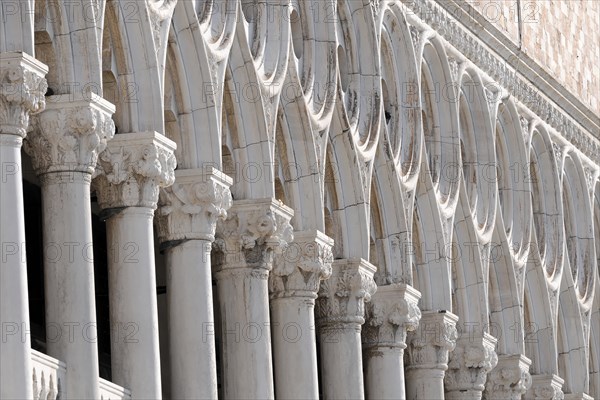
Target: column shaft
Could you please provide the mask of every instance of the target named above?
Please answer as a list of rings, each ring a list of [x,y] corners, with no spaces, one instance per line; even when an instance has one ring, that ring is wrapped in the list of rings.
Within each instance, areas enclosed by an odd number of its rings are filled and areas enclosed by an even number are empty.
[[[167,264],[167,296],[169,317],[172,396],[178,399],[217,399],[216,359],[210,257],[212,243],[206,240],[192,240],[166,250]]]
[[[404,354],[407,333],[415,330],[418,326],[421,315],[418,305],[420,294],[417,290],[406,284],[395,283],[379,287],[377,291],[367,306],[367,322],[363,331],[362,339],[365,356],[366,384],[367,397],[375,399],[405,399]]]
[[[361,323],[345,323],[341,325],[334,325],[320,330],[320,340],[323,389],[324,398],[328,400],[343,399],[364,399],[364,383],[362,370],[361,327]]]
[[[153,228],[153,210],[145,207],[129,207],[107,220],[107,232],[110,249],[109,264],[109,283],[111,328],[114,336],[111,340],[112,382],[130,389],[136,399],[158,399],[162,397],[161,388],[156,287]]]
[[[317,351],[314,309],[320,282],[331,275],[332,253],[333,240],[317,230],[294,232],[294,241],[279,255],[275,258],[273,270],[270,275],[269,282],[275,375],[276,399],[314,399],[319,397]]]
[[[331,277],[323,282],[320,287],[317,303],[317,320],[320,337],[322,385],[325,400],[342,399],[364,399],[365,395],[361,341],[361,328],[365,321],[365,304],[377,290],[373,277],[376,267],[362,259],[333,260]]]
[[[88,399],[99,398],[99,371],[97,342],[92,229],[91,223],[90,174],[75,172],[50,173],[41,176],[42,188],[45,296],[46,296],[46,330],[47,354],[67,363],[69,374],[66,390],[67,397],[75,399]]]
[[[274,251],[286,246],[293,238],[292,228],[289,222],[293,214],[291,209],[272,199],[235,201],[229,213],[227,220],[217,226],[217,258],[216,273],[223,345],[224,397],[234,399],[274,399],[274,394],[269,308],[268,276],[272,267]]]
[[[162,248],[166,248],[167,268],[167,291],[170,338],[169,349],[171,364],[170,377],[173,397],[180,399],[217,399],[218,393],[211,270],[211,252],[217,220],[225,218],[232,201],[229,187],[232,183],[232,179],[214,168],[179,170],[175,172],[175,183],[161,191],[157,223],[159,240]]]
[[[375,349],[369,350],[365,353],[366,372],[365,381],[367,399],[396,399],[400,400],[406,398],[405,392],[404,371],[404,350],[400,347],[379,347]]]
[[[0,317],[3,338],[0,344],[0,370],[2,371],[0,385],[0,398],[9,399],[32,398],[32,394],[29,325],[29,313],[25,243],[24,210],[20,151],[23,139],[19,136],[0,134],[0,155],[2,176],[0,182],[0,238],[2,261],[0,272]]]
[[[445,372],[448,368],[449,353],[455,348],[458,335],[456,327],[458,317],[450,312],[444,311],[424,311],[418,329],[409,333],[407,341],[408,360],[405,370],[406,389],[407,399],[414,400],[444,399],[444,382]]]
[[[26,254],[25,245],[24,203],[23,198],[21,151],[28,126],[30,113],[42,112],[45,107],[45,93],[48,85],[44,77],[48,70],[47,66],[23,52],[0,52],[0,122],[0,253],[1,257],[0,282],[0,325],[2,332],[2,339],[0,343],[0,399],[16,399],[33,398],[32,376]]]
[[[314,299],[306,297],[302,298],[279,298],[271,300],[271,317],[275,375],[276,399],[313,399],[318,398],[318,376],[316,350],[316,340],[314,314]]]
[[[115,107],[93,93],[88,96],[76,95],[58,95],[49,97],[46,110],[35,117],[32,122],[33,127],[24,144],[25,150],[31,155],[33,164],[42,186],[44,265],[46,308],[46,338],[48,354],[66,363],[69,375],[65,387],[66,396],[71,399],[99,398],[99,375],[95,297],[90,185],[99,152],[103,150],[114,134],[114,124],[111,117]]]
[[[102,214],[106,219],[109,248],[109,296],[111,327],[111,354],[113,382],[131,390],[132,399],[162,399],[159,342],[159,334],[155,262],[153,216],[157,205],[160,188],[174,183],[174,170],[176,163],[174,156],[175,143],[156,132],[117,134],[99,158],[101,171],[94,181]]]
[[[444,378],[445,374],[443,370],[438,369],[428,370],[408,370],[405,375],[407,384],[406,387],[406,398],[410,400],[419,400],[444,399]]]
[[[268,271],[238,269],[217,272],[217,288],[221,314],[221,321],[222,337],[224,349],[223,354],[224,386],[224,397],[228,399],[274,399],[274,394],[270,331],[267,278]]]

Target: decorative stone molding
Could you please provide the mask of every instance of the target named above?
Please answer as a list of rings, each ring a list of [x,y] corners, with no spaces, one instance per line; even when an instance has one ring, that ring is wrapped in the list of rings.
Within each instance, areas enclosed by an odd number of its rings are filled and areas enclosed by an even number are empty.
[[[159,209],[156,219],[159,240],[165,248],[173,243],[188,240],[203,240],[214,241],[217,220],[227,218],[227,210],[232,206],[232,197],[229,189],[233,182],[232,178],[212,167],[205,169],[175,170],[175,182],[172,186],[162,189],[159,196]]]
[[[363,259],[343,259],[333,261],[332,268],[332,274],[330,278],[321,283],[315,311],[317,324],[326,327],[334,327],[340,324],[357,323],[361,325],[365,323],[365,302],[369,302],[377,287],[373,279],[376,267]]]
[[[448,363],[449,352],[454,350],[458,336],[456,325],[458,321],[458,317],[450,312],[444,310],[440,311],[431,311],[423,312],[418,329],[408,334],[407,343],[407,371],[411,369],[436,369],[446,371]]]
[[[174,151],[177,145],[165,136],[155,132],[116,134],[114,139],[110,141],[107,148],[100,156],[97,173],[94,182],[98,197],[98,202],[101,209],[105,211],[130,207],[144,207],[156,209],[160,188],[172,185],[175,180],[174,170],[176,166]]]
[[[531,360],[519,353],[514,355],[503,355],[499,356],[497,366],[489,373],[483,398],[487,400],[492,400],[498,398],[510,400],[520,400],[522,397],[532,385],[532,380],[529,371]]]
[[[419,48],[421,37],[421,33],[422,33],[418,28],[414,26],[410,26],[411,38],[411,39],[413,43],[413,47],[418,50]]]
[[[25,137],[31,114],[39,113],[45,109],[45,96],[48,86],[45,77],[48,71],[48,67],[33,57],[25,53],[17,52],[0,53],[0,134],[7,134]]]
[[[595,162],[600,164],[600,141],[591,134],[594,128],[594,121],[588,119],[578,107],[575,111],[582,118],[557,106],[549,97],[545,95],[521,73],[517,71],[521,62],[519,57],[514,57],[509,61],[498,54],[491,52],[487,46],[473,36],[466,26],[459,22],[451,13],[460,11],[467,17],[466,11],[461,11],[461,2],[443,2],[439,3],[433,0],[420,1],[402,0],[407,9],[406,15],[411,23],[415,18],[434,28],[439,34],[477,66],[510,92],[515,98],[559,132],[566,139]],[[581,121],[588,131],[581,128],[576,121]],[[445,3],[448,8],[444,8]]]
[[[213,246],[217,252],[216,269],[221,272],[230,271],[241,268],[258,268],[268,271],[272,269],[274,255],[283,251],[293,239],[293,229],[290,223],[294,211],[281,202],[271,198],[253,200],[242,200],[234,201],[226,220],[217,222],[216,239]]]
[[[37,174],[41,175],[53,172],[79,172],[93,174],[98,160],[98,155],[107,147],[107,142],[114,137],[115,127],[112,117],[116,107],[94,93],[85,96],[69,94],[48,96],[45,110],[32,118],[31,129],[24,143],[24,149],[32,158],[33,166]]]
[[[522,116],[519,117],[520,122],[521,130],[526,146],[528,146],[530,138],[530,120]]]
[[[472,337],[469,335],[463,335],[457,342],[456,347],[449,357],[450,361],[448,365],[448,370],[445,376],[445,383],[448,399],[461,399],[465,398],[464,392],[477,392],[480,394],[473,396],[480,398],[485,386],[487,374],[496,367],[498,359],[495,349],[497,339],[486,333],[481,337]]]
[[[562,388],[564,380],[558,376],[553,374],[549,374],[547,375],[532,375],[532,384],[530,388],[527,392],[524,397],[525,400],[564,400],[564,395]]]
[[[417,305],[421,296],[420,292],[408,285],[397,283],[378,287],[366,309],[367,321],[363,329],[363,348],[377,348],[378,346],[406,348],[406,340],[407,332],[411,332],[417,329],[421,316],[421,312]]]
[[[294,232],[294,241],[282,252],[275,257],[273,270],[269,278],[269,290],[271,298],[290,297],[308,297],[316,300],[321,281],[331,277],[333,257],[332,248],[335,241],[316,229],[315,231]]]

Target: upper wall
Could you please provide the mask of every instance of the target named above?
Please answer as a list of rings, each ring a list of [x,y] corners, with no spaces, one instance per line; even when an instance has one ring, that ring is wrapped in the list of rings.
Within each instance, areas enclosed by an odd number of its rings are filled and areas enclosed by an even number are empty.
[[[525,53],[539,64],[559,82],[575,95],[596,114],[600,114],[600,47],[599,43],[600,27],[600,8],[598,0],[466,0],[470,5]]]

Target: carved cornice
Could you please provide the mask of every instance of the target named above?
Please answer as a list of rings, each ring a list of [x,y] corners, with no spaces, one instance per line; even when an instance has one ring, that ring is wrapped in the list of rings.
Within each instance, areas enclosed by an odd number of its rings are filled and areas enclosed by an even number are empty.
[[[497,339],[486,333],[481,337],[471,337],[467,335],[462,336],[457,342],[456,347],[449,357],[448,370],[445,377],[445,386],[447,393],[447,398],[452,399],[463,399],[465,391],[478,392],[484,392],[487,374],[496,367],[498,359],[495,349]]]
[[[45,110],[31,118],[31,129],[24,143],[24,149],[32,158],[33,166],[37,174],[41,175],[54,172],[80,172],[90,174],[94,173],[99,153],[105,149],[108,141],[114,136],[115,127],[112,118],[115,109],[113,105],[92,92],[87,96],[67,94],[52,96],[48,96]]]
[[[430,369],[447,370],[449,352],[454,350],[458,336],[456,325],[459,317],[447,311],[428,311],[422,313],[422,317],[418,329],[408,334],[407,343],[407,356],[405,359],[407,362],[406,370],[415,369]]]
[[[493,52],[470,32],[468,27],[459,22],[451,13],[456,12],[467,17],[466,11],[462,10],[461,2],[441,2],[446,4],[447,8],[433,0],[416,1],[410,0],[402,0],[407,9],[407,17],[411,23],[417,18],[434,29],[448,42],[500,85],[505,88],[510,88],[509,93],[557,131],[567,140],[596,163],[600,163],[600,141],[591,134],[597,129],[598,122],[587,117],[589,110],[582,110],[583,106],[571,106],[569,102],[570,111],[561,108],[552,101],[553,95],[545,96],[537,85],[532,84],[526,76],[516,70],[521,67],[530,68],[519,60],[525,56],[506,48],[503,55]],[[583,121],[586,130],[582,129],[575,121]],[[556,84],[548,91],[557,94]],[[528,75],[535,74],[531,68]],[[411,33],[419,30],[411,28]],[[541,77],[535,76],[541,81]],[[486,30],[481,27],[481,31]]]
[[[417,329],[421,316],[421,312],[417,305],[421,296],[420,292],[406,284],[391,284],[378,287],[377,291],[372,298],[366,309],[367,317],[362,336],[364,348],[395,347],[406,348],[406,338],[407,332],[411,332]]]
[[[334,260],[332,266],[332,274],[330,278],[322,282],[319,291],[315,313],[317,322],[321,327],[334,328],[346,324],[358,324],[362,325],[365,321],[365,302],[369,302],[377,287],[373,279],[376,267],[363,259],[344,259],[342,260]]]
[[[271,198],[266,199],[240,200],[234,201],[226,220],[217,222],[216,237],[213,247],[215,248],[217,257],[215,265],[217,271],[223,272],[241,268],[257,268],[269,271],[272,269],[273,259],[276,253],[283,252],[288,245],[293,239],[293,229],[290,223],[294,211],[281,202]]]
[[[98,202],[101,209],[106,211],[128,207],[147,207],[153,209],[157,207],[160,188],[172,185],[175,180],[174,170],[176,166],[174,151],[177,145],[165,136],[155,132],[143,132],[137,133],[118,134],[109,142],[105,151],[100,154],[97,175],[94,180],[94,184],[98,197]]]
[[[556,375],[550,374],[546,375],[532,375],[532,385],[523,398],[529,400],[564,400],[564,395],[562,388],[564,383],[563,379]]]
[[[498,357],[498,364],[488,375],[485,392],[486,392],[485,398],[491,399],[496,398],[500,398],[510,400],[520,400],[531,386],[532,380],[529,371],[531,360],[519,353],[514,355],[502,355]]]
[[[294,232],[294,241],[282,252],[275,257],[273,270],[269,278],[269,289],[272,299],[283,297],[307,297],[315,299],[320,286],[321,281],[331,276],[333,259],[332,248],[335,241],[319,231]]]
[[[6,134],[17,135],[23,138],[26,134],[30,115],[43,111],[45,107],[45,96],[48,86],[45,77],[48,71],[48,67],[26,53],[16,52],[0,53],[0,134]]]
[[[162,189],[159,196],[159,209],[156,219],[159,241],[165,246],[181,241],[197,239],[214,241],[217,220],[227,218],[227,210],[232,206],[232,196],[229,188],[233,182],[232,178],[210,166],[206,169],[179,170],[175,172],[175,182],[172,186]]]

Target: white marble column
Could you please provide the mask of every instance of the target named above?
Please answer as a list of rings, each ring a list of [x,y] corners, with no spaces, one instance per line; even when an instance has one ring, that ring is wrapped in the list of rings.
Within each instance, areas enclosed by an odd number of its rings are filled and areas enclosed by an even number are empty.
[[[160,244],[165,251],[167,267],[167,293],[170,339],[169,345],[172,397],[176,399],[217,399],[217,382],[211,271],[211,250],[214,239],[217,219],[224,219],[232,203],[230,189],[233,179],[211,167],[205,170],[180,170],[175,173],[176,179],[173,186],[163,189],[160,197],[157,224]]]
[[[78,399],[99,398],[99,376],[96,317],[90,191],[90,184],[99,153],[106,147],[106,143],[114,134],[114,124],[111,118],[115,106],[93,94],[85,97],[78,95],[66,94],[47,97],[46,110],[32,118],[33,127],[24,144],[25,150],[31,155],[33,164],[42,184],[45,289],[46,303],[46,338],[48,355],[67,363],[69,374],[65,390],[69,398]]]
[[[445,399],[452,400],[481,400],[485,386],[487,374],[496,367],[498,359],[495,350],[497,339],[486,333],[482,335],[478,333],[469,334],[468,332],[464,332],[458,340],[455,348],[449,356],[449,360],[448,369],[445,375],[446,395]]]
[[[331,274],[332,252],[333,240],[321,232],[315,231],[294,232],[294,240],[279,257],[276,257],[273,270],[270,275],[269,282],[272,333],[276,397],[278,399],[315,399],[319,397],[317,356],[314,309],[315,303],[321,280],[328,278]]]
[[[363,259],[334,260],[332,267],[332,274],[330,278],[322,282],[320,287],[316,310],[317,324],[320,336],[321,366],[323,395],[326,400],[343,399],[364,399],[364,385],[361,340],[361,328],[365,321],[365,302],[369,301],[377,289],[373,276],[377,268]]]
[[[565,397],[562,388],[564,380],[558,376],[553,374],[547,374],[543,375],[531,375],[532,383],[530,389],[524,394],[523,399],[528,400],[563,400]]]
[[[47,72],[46,66],[27,54],[19,53],[0,53],[0,133],[0,254],[2,258],[0,273],[0,323],[2,339],[0,343],[0,399],[19,399],[32,398],[32,392],[29,312],[25,242],[24,210],[22,180],[21,146],[29,123],[29,114],[44,111],[47,84],[44,78]]]
[[[417,304],[422,294],[407,284],[391,284],[379,287],[367,307],[367,321],[362,332],[365,372],[365,380],[366,398],[371,399],[405,399],[404,362],[404,354],[407,333],[415,330],[418,326],[421,314]]]
[[[408,335],[407,357],[405,365],[406,399],[414,400],[444,399],[444,378],[448,365],[449,352],[455,348],[457,337],[456,324],[458,320],[457,316],[447,311],[424,311],[418,329]]]
[[[519,353],[514,355],[503,355],[499,356],[497,365],[488,375],[485,390],[482,397],[486,400],[520,400],[530,387],[532,383],[529,368],[531,364],[531,360]]]
[[[274,399],[274,392],[269,311],[268,277],[271,270],[275,253],[283,250],[293,238],[292,228],[289,222],[294,212],[277,200],[265,199],[234,201],[226,221],[217,223],[217,238],[215,242],[216,255],[215,266],[216,273],[223,347],[223,397],[229,399]]]
[[[113,382],[131,390],[133,399],[162,399],[160,365],[153,221],[160,188],[170,186],[174,181],[174,170],[176,163],[174,155],[175,143],[157,132],[117,134],[100,157],[98,177],[94,181],[98,196],[99,205],[106,220],[109,251],[109,294],[111,329],[111,361]]]

